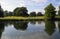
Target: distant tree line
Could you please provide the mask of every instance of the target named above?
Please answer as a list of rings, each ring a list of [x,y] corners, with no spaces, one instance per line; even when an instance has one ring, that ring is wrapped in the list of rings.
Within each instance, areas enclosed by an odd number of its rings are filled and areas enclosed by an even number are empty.
[[[34,16],[32,17],[37,16],[42,16],[44,15],[40,12],[36,13],[35,11],[29,13],[31,14],[28,14],[28,11],[26,7],[18,7],[14,9],[13,12],[7,11],[8,10],[4,11],[4,16],[20,16],[27,17],[25,16],[29,17],[27,16]]]
[[[5,10],[7,11],[3,11],[3,10],[0,5],[0,17],[9,16],[21,16],[26,17],[31,16],[32,17],[41,16],[45,16],[46,19],[51,19],[52,17],[52,19],[56,16],[56,12],[58,11],[55,11],[55,7],[51,4],[50,4],[46,7],[45,7],[44,11],[45,9],[45,14],[43,14],[40,12],[36,13],[35,11],[30,12],[30,14],[28,14],[28,11],[26,7],[18,7],[13,10],[13,12],[9,11]],[[58,16],[60,16],[60,7],[59,5]]]

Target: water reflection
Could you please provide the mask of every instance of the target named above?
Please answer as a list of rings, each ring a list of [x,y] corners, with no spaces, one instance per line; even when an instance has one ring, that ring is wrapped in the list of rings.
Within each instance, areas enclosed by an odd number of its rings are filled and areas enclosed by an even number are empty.
[[[42,21],[37,21],[39,25],[40,24],[41,24]]]
[[[46,31],[48,35],[52,35],[55,31],[56,25],[55,27],[55,22],[53,21],[47,21],[46,19],[45,24],[45,31]]]
[[[51,39],[52,38],[52,39],[55,38],[57,39],[60,38],[60,36],[58,32],[58,28],[60,33],[60,21],[58,22],[58,27],[56,26],[57,22],[56,22],[56,24],[55,24],[55,21],[48,21],[47,19],[44,23],[43,21],[6,21],[6,22],[2,22],[0,21],[0,37],[1,39],[7,39],[8,38],[9,39],[10,38],[10,39],[27,39],[28,38],[28,39],[35,39],[36,38],[36,39]],[[13,24],[13,27],[12,27]],[[3,32],[5,32],[3,33]],[[6,37],[4,38],[4,37]],[[21,37],[19,38],[19,37]],[[55,32],[55,33],[54,33]],[[54,33],[54,34],[53,33]],[[47,34],[48,34],[48,35]],[[16,38],[17,37],[17,38]],[[34,38],[33,38],[34,37]]]
[[[2,34],[4,30],[4,23],[0,21],[0,39],[1,39]]]
[[[60,34],[60,21],[58,21],[58,24],[59,32]]]
[[[32,25],[36,24],[36,21],[30,21],[30,24],[34,24]]]
[[[13,24],[15,29],[20,30],[26,30],[28,26],[28,22],[20,21],[16,22],[13,23],[15,24]]]

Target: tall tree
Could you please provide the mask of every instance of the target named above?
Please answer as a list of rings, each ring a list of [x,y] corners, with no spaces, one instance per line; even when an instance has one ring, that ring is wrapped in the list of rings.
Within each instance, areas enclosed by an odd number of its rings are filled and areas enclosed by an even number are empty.
[[[27,14],[28,11],[26,7],[16,7],[18,8],[14,9],[14,15],[19,16],[28,16],[28,12]]]
[[[58,16],[60,16],[60,7],[59,5]]]
[[[55,18],[56,10],[55,12],[55,7],[51,4],[50,4],[44,9],[45,11],[45,18],[48,19],[54,19]]]
[[[1,4],[0,7],[0,17],[4,17],[4,13],[2,7],[1,9]]]
[[[30,12],[29,16],[36,16],[36,12]]]

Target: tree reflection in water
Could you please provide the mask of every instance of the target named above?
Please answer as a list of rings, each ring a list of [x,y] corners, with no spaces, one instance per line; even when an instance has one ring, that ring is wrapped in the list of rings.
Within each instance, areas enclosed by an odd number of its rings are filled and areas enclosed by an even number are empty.
[[[16,30],[26,30],[28,26],[28,21],[7,21],[9,22],[5,22],[5,26],[11,25],[12,24]]]
[[[58,21],[58,26],[59,32],[60,34],[60,21]]]
[[[56,27],[54,21],[49,20],[51,21],[46,20],[45,23],[45,33],[46,31],[48,35],[52,35],[54,32]]]
[[[28,26],[28,22],[24,21],[17,21],[19,22],[14,22],[14,24],[13,24],[15,29],[20,30],[26,30]]]
[[[42,21],[37,21],[39,25],[40,24],[41,24]]]
[[[0,20],[0,39],[1,39],[2,33],[4,30],[4,22],[1,22]]]
[[[36,21],[30,21],[30,24],[34,24],[32,25],[36,24]]]

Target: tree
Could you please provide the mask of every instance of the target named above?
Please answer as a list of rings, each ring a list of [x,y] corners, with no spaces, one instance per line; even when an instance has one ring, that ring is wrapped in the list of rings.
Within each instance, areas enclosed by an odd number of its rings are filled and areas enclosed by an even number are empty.
[[[29,16],[36,16],[36,12],[30,12]]]
[[[13,16],[13,12],[9,11],[8,15],[9,13],[9,16]]]
[[[20,8],[21,7],[16,7],[18,8],[15,8],[13,12],[14,12],[14,16],[18,16],[18,12]]]
[[[0,17],[4,17],[4,13],[2,7],[1,9],[1,4],[0,7]]]
[[[4,16],[13,16],[15,14],[13,12],[9,11],[5,10],[7,11],[4,11]]]
[[[59,7],[58,16],[60,16],[60,5]]]
[[[43,15],[40,11],[39,13],[38,11],[37,16],[43,16]]]
[[[14,9],[14,15],[17,16],[28,16],[28,12],[27,14],[28,11],[26,7],[16,7],[18,8]]]
[[[48,19],[54,19],[55,17],[55,12],[56,14],[55,7],[51,4],[50,4],[44,9],[45,11],[45,18]]]
[[[9,16],[9,12],[7,10],[5,11],[4,12],[4,16]]]

